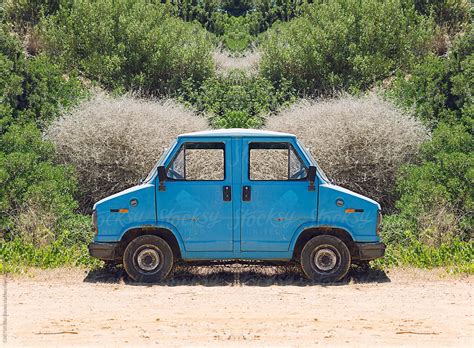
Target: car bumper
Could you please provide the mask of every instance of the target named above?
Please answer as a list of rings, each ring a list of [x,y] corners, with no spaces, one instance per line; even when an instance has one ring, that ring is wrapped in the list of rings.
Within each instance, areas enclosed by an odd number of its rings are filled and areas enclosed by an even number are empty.
[[[119,243],[98,243],[94,242],[89,244],[88,248],[89,250],[89,254],[93,257],[106,261],[115,260],[117,257],[116,252],[118,244]]]
[[[377,242],[375,243],[355,243],[357,254],[355,255],[358,260],[371,260],[382,257],[383,256],[385,252],[385,248],[386,248],[384,243]]]

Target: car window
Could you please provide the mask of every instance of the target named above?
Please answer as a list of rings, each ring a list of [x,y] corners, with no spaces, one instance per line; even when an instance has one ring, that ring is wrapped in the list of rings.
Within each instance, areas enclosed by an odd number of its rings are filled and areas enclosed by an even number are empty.
[[[167,174],[168,178],[176,180],[199,181],[215,181],[224,180],[225,176],[225,147],[224,143],[212,143],[214,142],[196,143],[184,143],[167,168]]]
[[[307,168],[306,166],[292,146],[290,146],[289,157],[289,179],[292,180],[296,180],[305,179],[307,176]]]
[[[291,144],[287,143],[254,142],[249,144],[249,179],[256,181],[274,181],[301,180],[307,178],[307,168]]]
[[[184,150],[184,146],[181,146],[181,147],[178,152],[173,159],[167,169],[167,174],[168,178],[177,180],[184,179],[185,175]]]

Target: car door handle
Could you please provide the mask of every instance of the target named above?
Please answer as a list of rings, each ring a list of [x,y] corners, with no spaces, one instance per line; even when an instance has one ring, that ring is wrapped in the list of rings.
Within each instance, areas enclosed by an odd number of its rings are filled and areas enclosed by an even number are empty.
[[[242,196],[242,200],[245,201],[250,201],[251,199],[251,187],[249,186],[243,186]]]
[[[231,199],[231,186],[224,186],[223,189],[223,200],[226,201],[231,201],[232,197]]]

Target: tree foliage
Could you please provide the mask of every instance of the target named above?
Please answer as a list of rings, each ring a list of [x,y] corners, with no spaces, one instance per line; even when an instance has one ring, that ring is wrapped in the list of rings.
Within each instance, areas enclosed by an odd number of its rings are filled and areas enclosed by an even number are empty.
[[[399,75],[392,85],[389,94],[402,105],[414,108],[418,117],[433,127],[440,122],[456,123],[460,122],[473,126],[474,105],[473,101],[474,79],[474,31],[472,26],[455,41],[452,50],[447,57],[440,57],[429,55],[414,66],[413,70],[409,76]]]
[[[77,68],[88,78],[98,82],[107,89],[130,90],[141,90],[150,94],[165,93],[173,93],[184,79],[192,78],[196,83],[212,75],[213,67],[211,54],[212,46],[205,31],[198,24],[185,22],[172,16],[170,6],[147,1],[117,0],[93,1],[80,0],[74,2],[71,8],[63,8],[54,15],[48,17],[41,23],[41,37],[44,42],[45,51],[69,69]]]
[[[373,83],[389,76],[398,69],[408,67],[428,50],[431,36],[433,31],[431,21],[420,15],[412,8],[405,8],[399,0],[382,1],[378,0],[336,0],[312,4],[306,7],[303,15],[287,23],[283,23],[270,29],[263,44],[263,53],[261,68],[263,75],[276,82],[284,78],[292,81],[299,90],[317,94],[331,92],[336,89],[360,90],[370,87]]]
[[[33,122],[42,128],[59,114],[61,110],[75,104],[85,93],[81,83],[75,74],[65,75],[58,64],[53,63],[50,58],[45,55],[40,55],[31,59],[27,59],[18,40],[12,35],[6,32],[5,28],[0,28],[0,35],[0,90],[2,91],[0,107],[1,112],[0,131],[13,122]]]

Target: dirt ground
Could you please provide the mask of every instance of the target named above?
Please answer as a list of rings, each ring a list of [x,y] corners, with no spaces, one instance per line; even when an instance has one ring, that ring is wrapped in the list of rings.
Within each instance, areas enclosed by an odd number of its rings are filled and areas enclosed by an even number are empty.
[[[474,346],[474,328],[473,277],[451,276],[442,272],[398,269],[389,272],[352,270],[347,281],[337,285],[314,285],[285,268],[267,267],[216,267],[186,268],[178,270],[173,280],[157,285],[140,285],[129,283],[121,270],[91,272],[79,269],[65,269],[46,271],[31,271],[26,274],[6,277],[6,324],[8,345],[122,345],[159,344],[169,346],[200,346],[247,346],[365,345],[376,342],[385,346],[412,345]]]

